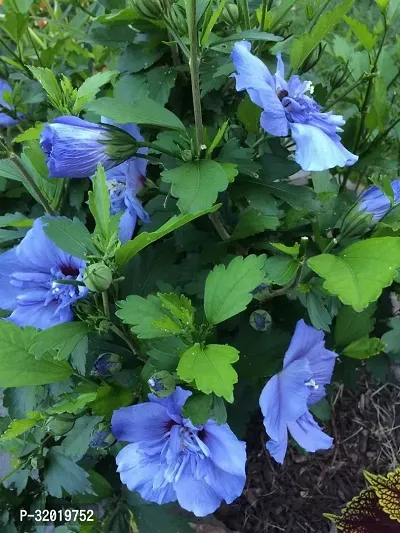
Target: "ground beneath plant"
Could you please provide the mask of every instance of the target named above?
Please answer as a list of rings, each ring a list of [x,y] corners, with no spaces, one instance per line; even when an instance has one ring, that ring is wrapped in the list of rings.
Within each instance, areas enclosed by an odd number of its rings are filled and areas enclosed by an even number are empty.
[[[385,474],[400,464],[400,388],[398,384],[374,385],[363,381],[355,392],[338,387],[331,400],[333,415],[326,428],[335,439],[335,447],[330,451],[304,456],[291,447],[283,466],[276,464],[265,450],[265,436],[261,418],[253,421],[247,437],[248,449],[247,485],[241,498],[229,506],[221,507],[217,517],[232,531],[243,533],[332,533],[337,531],[324,516],[324,512],[336,513],[365,486],[363,471]],[[204,533],[222,533],[223,529],[206,529]]]

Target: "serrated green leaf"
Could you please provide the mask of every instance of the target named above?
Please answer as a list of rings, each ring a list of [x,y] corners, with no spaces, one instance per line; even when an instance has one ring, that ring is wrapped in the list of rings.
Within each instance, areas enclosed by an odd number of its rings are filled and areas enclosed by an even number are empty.
[[[332,323],[332,319],[325,305],[324,301],[319,293],[313,290],[306,293],[306,301],[307,309],[312,325],[318,330],[322,330],[327,332],[331,332],[329,327]]]
[[[70,496],[79,493],[93,494],[93,490],[90,482],[88,473],[69,458],[64,455],[61,447],[52,447],[49,451],[46,457],[46,464],[43,482],[45,488],[49,494],[57,498],[62,498],[64,489]]]
[[[165,325],[161,321],[165,318],[170,318],[164,308],[162,307],[161,302],[156,296],[152,295],[148,296],[147,299],[135,295],[131,295],[124,301],[117,302],[120,308],[115,314],[126,323],[132,326],[132,331],[140,338],[148,339],[169,336],[171,333]],[[160,321],[160,326],[155,325]],[[179,324],[176,324],[180,330]]]
[[[97,396],[97,392],[88,392],[73,397],[69,396],[67,397],[59,403],[48,409],[48,414],[76,413],[82,409],[95,400]]]
[[[239,220],[232,235],[232,239],[242,239],[265,231],[269,229],[275,229],[281,224],[277,216],[266,215],[255,209],[249,208],[241,212]]]
[[[362,44],[366,48],[367,52],[373,50],[376,44],[377,36],[372,35],[369,31],[367,27],[363,22],[359,21],[347,16],[344,16],[344,20],[349,26],[357,38]]]
[[[55,218],[46,218],[43,227],[45,233],[59,248],[72,255],[81,259],[86,259],[88,255],[95,255],[98,253],[92,241],[91,235],[86,227],[79,219],[75,218],[72,221],[64,217],[59,217]]]
[[[110,224],[111,220],[110,213],[110,199],[105,172],[103,166],[99,162],[96,173],[93,179],[93,191],[89,191],[89,208],[96,222],[96,233],[101,235],[106,243],[110,240]]]
[[[229,184],[226,172],[216,161],[208,160],[201,160],[196,162],[187,163],[173,169],[164,171],[161,174],[162,180],[166,183],[171,183],[171,194],[175,197],[179,198],[177,204],[180,210],[184,214],[193,213],[210,208],[216,200],[219,192],[225,191]]]
[[[193,325],[195,309],[191,304],[191,300],[184,295],[179,296],[174,293],[166,294],[158,293],[157,295],[161,302],[162,307],[168,309],[172,314],[175,317],[182,322],[185,326],[189,326]]]
[[[231,365],[239,359],[239,351],[228,345],[220,345],[214,344],[203,346],[196,344],[183,353],[177,368],[177,373],[180,378],[190,383],[194,381],[198,389],[207,394],[214,392],[217,396],[221,396],[231,403],[233,402],[233,387],[237,380],[237,374]]]
[[[117,123],[124,124],[133,122],[137,124],[141,124],[161,128],[165,128],[185,131],[185,127],[177,116],[153,100],[146,98],[134,101],[130,104],[118,100],[114,98],[105,97],[96,100],[85,105],[88,110],[101,116],[105,116],[112,119]]]
[[[147,96],[162,106],[165,106],[168,102],[171,91],[175,85],[177,75],[177,71],[170,66],[161,66],[152,69],[146,73],[149,91]]]
[[[336,319],[334,334],[335,344],[341,346],[345,346],[361,338],[369,335],[374,328],[375,322],[374,314],[376,309],[376,304],[372,304],[361,312],[357,312],[350,306],[342,306],[340,309]]]
[[[147,353],[151,360],[152,365],[158,370],[164,370],[175,371],[181,355],[188,347],[179,337],[171,337],[173,336],[159,340],[155,339],[151,341],[150,347]]]
[[[40,417],[21,419],[13,420],[10,424],[6,431],[2,434],[0,438],[0,442],[5,442],[3,441],[11,440],[21,435],[33,427],[37,424],[41,417]]]
[[[356,359],[366,359],[373,356],[378,354],[384,350],[386,346],[379,338],[374,337],[370,338],[368,337],[364,337],[353,342],[349,345],[344,348],[343,354],[349,357]]]
[[[88,78],[87,78],[79,88],[77,92],[76,99],[73,109],[74,114],[79,114],[84,104],[94,99],[94,98],[99,91],[102,86],[108,83],[119,74],[119,71],[108,70],[104,72],[99,72]]]
[[[85,337],[89,331],[88,325],[83,322],[76,322],[66,323],[51,327],[38,333],[33,340],[33,344],[30,351],[38,360],[47,352],[54,350],[59,351],[56,359],[61,360],[68,358],[81,339]]]
[[[217,324],[241,312],[245,309],[252,299],[251,291],[253,290],[263,281],[264,275],[263,267],[265,262],[265,255],[260,256],[250,255],[245,258],[238,256],[233,259],[226,268],[224,265],[217,265],[206,279],[204,305],[206,317],[210,324]]]
[[[95,427],[103,420],[103,416],[82,416],[76,420],[72,428],[65,436],[60,448],[62,454],[76,462],[82,459],[85,455],[89,447],[90,442],[92,438],[92,433]]]
[[[312,270],[325,279],[324,288],[332,294],[337,296],[346,305],[350,305],[357,311],[362,311],[368,304],[377,300],[384,288],[390,285],[395,277],[400,266],[400,238],[394,237],[384,237],[380,238],[373,238],[355,243],[336,255],[324,254],[310,258],[308,264]]]
[[[183,407],[183,415],[185,418],[189,418],[194,425],[204,425],[208,421],[211,416],[211,409],[213,401],[213,397],[211,394],[205,395],[207,394],[194,394],[187,399]]]
[[[119,265],[123,266],[133,257],[143,249],[166,235],[190,222],[195,219],[206,214],[214,212],[219,209],[221,204],[217,204],[210,209],[191,214],[175,216],[157,230],[151,233],[143,232],[134,239],[128,242],[119,248],[116,253],[116,260]]]
[[[27,141],[40,139],[40,136],[41,132],[44,128],[44,124],[40,123],[40,124],[34,127],[29,128],[22,133],[13,138],[13,143],[21,143]]]
[[[129,506],[132,511],[138,530],[142,533],[193,533],[193,529],[188,522],[188,517],[180,516],[178,506],[173,504],[161,505],[150,503],[142,499],[137,492],[129,492],[127,496],[127,501]],[[116,533],[126,533],[127,529],[126,525],[114,532]]]
[[[94,414],[106,417],[107,418],[111,418],[113,412],[121,407],[130,406],[133,400],[133,391],[116,382],[109,384],[102,384],[98,391],[96,399],[90,406]]]
[[[274,196],[283,200],[296,210],[302,210],[306,209],[312,211],[318,211],[321,207],[320,203],[316,200],[314,192],[310,189],[308,187],[292,185],[281,182],[260,182],[260,180],[250,180],[246,179],[246,181],[251,181],[252,185],[257,185],[265,190]]]
[[[42,86],[48,95],[50,101],[54,107],[58,107],[62,104],[63,100],[63,95],[60,86],[53,73],[50,69],[46,68],[38,67],[34,67],[29,67],[32,73]]]
[[[30,328],[20,328],[11,322],[6,322],[0,321],[0,365],[1,369],[0,378],[0,387],[13,387],[48,384],[67,379],[73,372],[71,367],[66,361],[55,361],[50,354],[44,354],[40,360],[36,360],[33,354],[29,351],[33,343],[37,330]]]
[[[298,70],[311,53],[319,44],[333,29],[343,18],[352,5],[354,0],[343,0],[343,2],[331,11],[329,11],[320,16],[310,34],[306,33],[295,39],[292,43],[290,60],[293,69]]]
[[[299,261],[287,255],[283,256],[277,255],[268,258],[266,261],[264,266],[265,276],[264,282],[268,284],[285,285],[291,282],[294,278],[299,267]]]

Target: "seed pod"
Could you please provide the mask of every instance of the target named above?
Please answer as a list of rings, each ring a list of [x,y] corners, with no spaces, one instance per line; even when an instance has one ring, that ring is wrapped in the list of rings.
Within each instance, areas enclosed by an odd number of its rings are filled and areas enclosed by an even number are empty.
[[[97,263],[87,267],[84,273],[83,280],[86,286],[90,290],[93,292],[102,292],[107,290],[110,286],[112,282],[112,273],[110,269],[106,265],[101,263]]]

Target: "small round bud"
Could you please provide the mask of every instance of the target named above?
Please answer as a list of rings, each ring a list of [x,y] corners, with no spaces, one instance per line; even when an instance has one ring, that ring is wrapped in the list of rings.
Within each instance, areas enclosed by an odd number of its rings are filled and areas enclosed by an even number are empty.
[[[265,331],[269,329],[271,325],[272,321],[271,315],[266,311],[261,309],[255,311],[251,313],[249,322],[250,322],[251,327],[257,331]]]
[[[120,371],[122,367],[121,358],[118,354],[108,352],[100,355],[96,360],[91,371],[91,375],[96,376],[109,377],[116,373]]]
[[[59,414],[51,417],[47,420],[46,425],[46,430],[50,433],[56,436],[61,436],[67,433],[71,430],[73,426],[75,421],[75,417],[71,414],[66,413],[64,414]]]
[[[83,276],[83,280],[87,288],[93,292],[102,292],[107,290],[110,286],[112,282],[112,273],[110,269],[105,264],[99,263],[89,265],[86,269]]]
[[[238,5],[237,5],[233,3],[227,3],[224,8],[221,17],[222,21],[226,23],[228,26],[233,27],[237,26],[239,24],[241,16],[240,11]]]
[[[110,426],[104,423],[100,423],[93,431],[91,437],[90,446],[97,448],[106,448],[114,443],[115,439],[111,432]]]
[[[159,371],[152,375],[148,381],[148,384],[152,392],[158,397],[163,398],[169,396],[175,389],[175,384],[176,384],[174,376],[170,373],[166,371]]]
[[[157,20],[161,18],[163,9],[159,0],[133,0],[133,5],[136,10],[142,17],[150,19]]]

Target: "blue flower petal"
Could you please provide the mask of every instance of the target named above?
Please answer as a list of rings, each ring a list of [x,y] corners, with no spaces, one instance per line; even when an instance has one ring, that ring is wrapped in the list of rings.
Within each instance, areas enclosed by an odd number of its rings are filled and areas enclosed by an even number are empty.
[[[229,504],[239,497],[242,493],[245,485],[246,479],[245,473],[242,475],[235,475],[219,468],[214,466],[211,462],[206,460],[208,464],[204,466],[208,471],[204,479],[209,484],[222,500]]]
[[[221,502],[221,498],[209,484],[204,480],[195,478],[192,472],[187,468],[185,472],[182,476],[174,485],[178,501],[181,507],[195,514],[196,516],[201,517],[211,514],[218,508]]]
[[[332,168],[336,166],[341,167],[354,164],[359,158],[351,153],[339,142],[333,141],[329,136],[316,126],[312,126],[307,124],[291,123],[290,126],[292,136],[296,143],[296,152],[295,159],[302,169],[308,171],[320,171]]]
[[[302,358],[306,358],[308,354],[316,345],[324,347],[324,331],[319,331],[313,327],[307,325],[303,319],[300,319],[297,323],[290,345],[285,355],[283,367],[284,368],[294,361]]]
[[[359,210],[374,215],[372,219],[376,222],[382,219],[390,208],[391,203],[388,197],[376,186],[372,186],[367,190],[360,195],[359,202]]]
[[[276,440],[270,439],[266,444],[266,448],[277,463],[283,464],[285,456],[287,451],[288,443],[288,434],[286,429],[280,439]]]
[[[15,248],[0,254],[0,308],[4,310],[14,310],[17,304],[17,297],[20,291],[21,290],[10,283],[10,276],[16,269],[18,265],[18,262]]]
[[[281,137],[287,136],[289,132],[288,122],[286,118],[284,109],[281,103],[278,98],[271,98],[270,103],[271,105],[267,107],[269,110],[261,112],[260,123],[261,127],[269,134]]]
[[[163,438],[169,430],[168,425],[171,420],[165,407],[156,403],[143,403],[136,405],[122,408],[114,412],[112,419],[112,433],[116,439],[129,442],[134,442],[157,441]]]
[[[119,226],[119,232],[118,237],[122,244],[123,244],[132,239],[133,234],[136,226],[137,218],[136,212],[132,215],[128,210],[125,210],[120,219]]]
[[[289,432],[299,445],[309,452],[315,452],[318,450],[325,450],[331,448],[333,443],[333,439],[330,436],[326,435],[315,421],[310,413],[306,412],[304,415],[294,422],[289,423],[288,426]]]
[[[227,424],[218,425],[210,419],[204,427],[205,434],[204,443],[209,449],[212,462],[221,469],[231,474],[239,476],[245,476],[246,450],[246,446],[245,442],[239,440]]]
[[[66,322],[72,321],[74,316],[70,308],[71,307],[66,307],[57,313],[58,305],[57,301],[52,301],[45,306],[43,300],[29,305],[19,305],[7,319],[12,322],[21,327],[30,326],[40,329],[46,329],[60,324]]]

